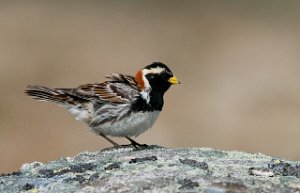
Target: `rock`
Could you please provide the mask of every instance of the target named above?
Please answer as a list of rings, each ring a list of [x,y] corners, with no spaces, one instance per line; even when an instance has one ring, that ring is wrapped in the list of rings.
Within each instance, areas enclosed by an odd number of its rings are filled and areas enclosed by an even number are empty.
[[[159,192],[193,192],[214,193],[237,192],[270,192],[274,193],[295,192],[300,192],[300,163],[263,155],[258,153],[254,154],[232,151],[222,151],[206,148],[184,148],[180,149],[164,148],[156,146],[150,146],[149,148],[133,149],[129,147],[117,149],[113,149],[91,153],[87,152],[82,153],[72,158],[62,158],[45,164],[38,162],[23,165],[19,171],[0,175],[0,192],[86,192]]]

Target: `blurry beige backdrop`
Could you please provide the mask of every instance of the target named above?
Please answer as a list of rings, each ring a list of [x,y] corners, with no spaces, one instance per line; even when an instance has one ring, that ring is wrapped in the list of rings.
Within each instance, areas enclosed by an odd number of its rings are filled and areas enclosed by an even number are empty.
[[[54,104],[37,102],[22,93],[28,84],[38,84],[53,87],[74,87],[80,84],[97,82],[105,80],[103,76],[112,72],[121,72],[131,74],[153,61],[161,61],[169,65],[175,74],[184,84],[172,87],[165,95],[165,105],[160,117],[152,129],[138,137],[137,142],[172,147],[209,147],[226,150],[237,150],[265,153],[300,161],[300,1],[268,1],[254,0],[218,1],[214,0],[200,1],[143,1],[139,0],[133,1],[53,1],[7,1],[1,0],[0,5],[0,84],[1,88],[0,101],[0,173],[18,170],[22,163],[36,161],[46,162],[60,157],[73,156],[83,151],[97,151],[110,145],[106,140],[88,131],[87,126],[77,121],[65,110]],[[127,140],[115,139],[119,142],[127,144]]]

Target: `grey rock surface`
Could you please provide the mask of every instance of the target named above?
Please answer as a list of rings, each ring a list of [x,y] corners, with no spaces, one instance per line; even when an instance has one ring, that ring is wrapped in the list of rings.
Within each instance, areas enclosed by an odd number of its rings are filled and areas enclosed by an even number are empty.
[[[19,171],[0,175],[0,192],[90,192],[137,192],[195,192],[212,193],[245,192],[270,192],[274,193],[295,192],[300,192],[300,163],[263,155],[231,151],[222,151],[206,148],[188,148],[176,149],[151,146],[151,147],[137,150],[130,148],[113,149],[91,153],[92,152],[85,152],[73,157],[62,158],[45,164],[38,162],[23,165]]]

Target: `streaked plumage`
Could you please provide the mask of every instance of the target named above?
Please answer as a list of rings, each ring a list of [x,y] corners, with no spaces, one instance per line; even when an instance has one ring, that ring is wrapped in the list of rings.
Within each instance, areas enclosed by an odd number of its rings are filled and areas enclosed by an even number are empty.
[[[115,146],[119,146],[105,135],[121,137],[125,137],[131,141],[134,146],[140,145],[131,139],[130,137],[139,135],[151,127],[154,123],[163,107],[163,96],[172,84],[178,84],[179,82],[173,75],[169,68],[164,63],[156,62],[147,66],[143,69],[137,72],[135,76],[114,73],[105,77],[110,80],[100,83],[82,85],[75,88],[51,88],[33,85],[27,87],[26,94],[40,101],[55,102],[67,109],[78,120],[87,123],[90,129],[94,132],[102,136],[111,142]]]

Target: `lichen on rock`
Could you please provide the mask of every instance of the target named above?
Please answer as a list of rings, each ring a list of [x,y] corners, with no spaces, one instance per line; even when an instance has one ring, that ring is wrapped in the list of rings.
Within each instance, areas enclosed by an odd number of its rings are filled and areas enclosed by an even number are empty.
[[[0,192],[117,192],[203,192],[208,193],[243,192],[270,192],[274,193],[291,192],[300,192],[300,166],[299,162],[294,162],[263,155],[232,151],[220,151],[208,148],[164,148],[156,146],[149,147],[151,148],[134,149],[130,147],[117,149],[113,149],[91,153],[89,152],[84,152],[74,157],[62,158],[45,164],[38,162],[23,165],[19,171],[0,175]]]

